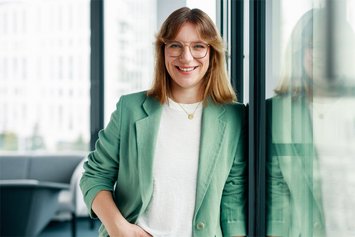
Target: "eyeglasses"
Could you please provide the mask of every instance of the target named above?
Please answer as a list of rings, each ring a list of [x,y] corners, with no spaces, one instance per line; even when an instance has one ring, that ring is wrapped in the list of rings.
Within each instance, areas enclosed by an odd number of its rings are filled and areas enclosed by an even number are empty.
[[[167,41],[163,43],[165,43],[166,49],[167,54],[172,57],[180,57],[183,52],[185,47],[183,46],[189,46],[190,52],[193,58],[198,59],[204,58],[207,55],[208,49],[211,46],[207,44],[202,42],[192,42],[188,44],[183,44],[182,42],[176,41]]]

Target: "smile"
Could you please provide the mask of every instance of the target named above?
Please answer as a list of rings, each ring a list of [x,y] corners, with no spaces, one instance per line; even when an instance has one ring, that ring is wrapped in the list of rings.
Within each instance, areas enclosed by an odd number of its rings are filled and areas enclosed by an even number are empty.
[[[197,68],[197,66],[193,67],[181,67],[177,66],[175,67],[184,72],[190,72]]]

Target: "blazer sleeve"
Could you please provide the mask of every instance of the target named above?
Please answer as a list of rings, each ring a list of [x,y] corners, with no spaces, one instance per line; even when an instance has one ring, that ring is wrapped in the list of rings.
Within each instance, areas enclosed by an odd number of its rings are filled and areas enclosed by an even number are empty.
[[[279,157],[275,156],[269,158],[266,165],[267,173],[266,181],[267,193],[266,203],[267,211],[267,236],[287,236],[288,225],[289,221],[288,219],[290,210],[289,205],[290,193],[287,185],[283,177],[279,164]]]
[[[273,143],[272,124],[273,115],[272,112],[272,100],[267,100],[266,105],[267,112],[266,123],[266,135],[267,139],[266,156],[266,192],[267,230],[267,236],[288,236],[287,232],[289,227],[290,203],[290,192],[287,184],[284,178],[280,165],[280,158],[283,159],[277,153],[275,149],[276,145]]]
[[[123,97],[119,101],[116,106],[116,110],[112,113],[111,118],[107,126],[99,132],[95,146],[95,150],[88,154],[88,159],[84,164],[84,172],[80,181],[80,185],[84,198],[85,203],[89,211],[91,217],[96,217],[95,213],[92,210],[92,203],[98,192],[104,190],[113,191],[114,185],[117,180],[119,165],[120,135],[122,111]]]
[[[246,133],[246,122],[245,118],[246,112],[244,105],[240,107],[242,111],[238,111],[242,116],[239,117],[239,136],[237,135],[238,139],[235,139],[238,141],[236,150],[234,156],[232,167],[226,181],[222,195],[221,206],[221,225],[223,233],[223,236],[246,236],[246,220],[245,216],[246,196],[246,166],[245,139],[247,138]]]

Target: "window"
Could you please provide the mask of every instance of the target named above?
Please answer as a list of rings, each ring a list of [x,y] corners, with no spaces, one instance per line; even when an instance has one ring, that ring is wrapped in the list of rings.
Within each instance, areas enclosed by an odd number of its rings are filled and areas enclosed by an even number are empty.
[[[110,115],[114,109],[119,97],[124,94],[142,90],[148,89],[152,81],[154,53],[153,49],[154,43],[154,36],[157,29],[156,17],[157,13],[156,4],[157,0],[136,0],[124,1],[125,0],[116,1],[112,0],[104,2],[105,20],[104,32],[105,36],[105,80],[104,84],[105,116],[105,121],[109,121]]]
[[[354,156],[355,132],[354,124],[355,118],[355,95],[354,91],[355,73],[353,65],[355,39],[353,18],[355,10],[353,1],[291,1],[284,0],[276,2],[268,2],[267,19],[266,43],[268,47],[266,57],[266,107],[267,127],[266,136],[267,146],[266,179],[267,197],[267,235],[276,236],[352,236],[355,232],[355,225],[350,220],[355,218],[354,210],[355,202],[354,176],[355,164]]]
[[[0,95],[0,108],[7,108],[7,111],[1,111],[2,121],[0,128],[0,151],[14,151],[18,152],[37,151],[51,152],[64,151],[84,151],[88,150],[90,128],[89,109],[90,103],[89,90],[90,86],[89,69],[90,43],[90,21],[89,17],[90,7],[89,0],[71,0],[51,1],[39,0],[30,2],[16,1],[9,1],[0,6],[1,19],[0,30],[0,59],[3,76],[0,77],[0,91],[9,91]],[[68,14],[62,9],[71,9],[67,12],[76,12],[77,17],[70,22],[66,22],[67,16],[62,14]],[[72,90],[76,97],[68,96],[67,90]],[[74,45],[67,44],[67,42],[81,42]],[[60,112],[53,112],[53,108],[57,108]],[[72,72],[85,72],[80,75]],[[53,8],[62,10],[53,12]],[[63,92],[59,94],[54,92],[59,90]]]

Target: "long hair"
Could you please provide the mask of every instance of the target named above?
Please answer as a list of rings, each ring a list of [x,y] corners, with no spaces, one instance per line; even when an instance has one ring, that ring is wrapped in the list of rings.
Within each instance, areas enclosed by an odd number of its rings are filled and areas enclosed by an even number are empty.
[[[186,22],[195,25],[200,38],[207,42],[210,46],[209,67],[204,77],[202,86],[203,90],[203,100],[205,104],[209,97],[216,103],[222,104],[236,101],[236,96],[230,84],[225,63],[225,50],[222,38],[219,34],[217,29],[213,22],[207,14],[200,10],[184,7],[176,10],[166,19],[156,37],[155,46],[155,68],[153,84],[152,88],[148,92],[148,96],[152,96],[158,99],[161,103],[165,103],[171,94],[171,78],[165,66],[165,61],[164,54],[165,46],[164,42],[167,40],[173,40],[176,36],[181,28]]]
[[[325,39],[323,34],[325,33],[325,9],[312,9],[307,12],[298,20],[292,32],[286,49],[283,70],[280,82],[274,91],[275,93],[280,95],[285,94],[289,94],[295,97],[302,95],[308,95],[312,94],[313,86],[313,80],[307,73],[305,69],[305,53],[307,49],[313,49],[313,47],[318,47],[324,44]],[[324,58],[319,60],[325,60]]]

